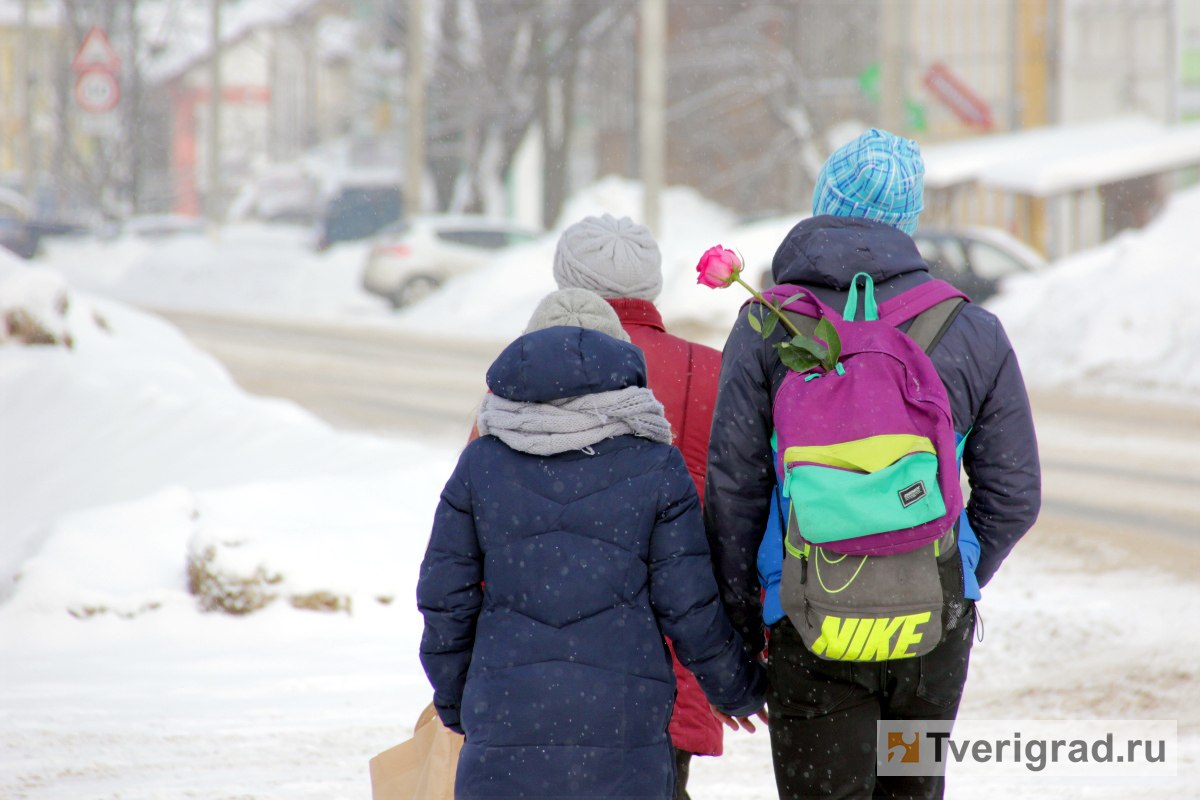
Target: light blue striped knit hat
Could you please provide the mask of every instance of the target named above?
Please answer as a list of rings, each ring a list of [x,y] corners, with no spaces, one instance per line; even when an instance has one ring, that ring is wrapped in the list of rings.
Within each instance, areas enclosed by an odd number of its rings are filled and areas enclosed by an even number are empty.
[[[915,230],[923,207],[923,183],[924,167],[917,142],[881,130],[870,129],[837,150],[826,161],[819,174],[814,189],[812,208],[813,215],[827,214],[836,216],[865,218],[885,223],[910,234]]]

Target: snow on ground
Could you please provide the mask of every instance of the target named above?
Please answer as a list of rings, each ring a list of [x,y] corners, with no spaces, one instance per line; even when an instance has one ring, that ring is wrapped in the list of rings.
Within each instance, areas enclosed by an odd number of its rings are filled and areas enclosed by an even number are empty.
[[[297,231],[249,226],[209,239],[65,243],[31,266],[0,255],[0,316],[25,308],[40,323],[32,333],[59,344],[23,345],[6,333],[0,347],[0,798],[362,798],[370,795],[366,759],[407,736],[430,693],[416,656],[421,624],[412,599],[436,496],[456,457],[455,448],[340,433],[290,403],[249,397],[169,325],[126,304],[410,325],[464,313],[484,335],[517,333],[549,280],[553,234],[394,320],[358,289],[354,248],[314,256]],[[985,640],[976,646],[962,715],[971,718],[1179,718],[1182,778],[1152,787],[1094,783],[1023,786],[1020,796],[1068,798],[1147,796],[1200,797],[1200,707],[1195,696],[1200,630],[1180,622],[1200,615],[1200,585],[1169,565],[1135,561],[1097,532],[1056,531],[1048,518],[1046,534],[1022,543],[985,595]],[[1184,193],[1156,225],[1013,286],[997,303],[1034,384],[1076,377],[1093,390],[1130,377],[1156,391],[1186,390],[1200,384],[1200,344],[1182,298],[1196,294],[1197,257],[1180,242],[1200,194]],[[686,192],[672,192],[666,208],[663,244],[667,280],[662,305],[669,319],[729,320],[743,297],[696,287],[690,273],[696,256],[713,243],[739,248],[749,260],[769,258],[788,221],[737,227],[727,213]],[[728,756],[696,762],[690,787],[696,800],[747,800],[774,797],[766,735],[728,735]],[[628,185],[610,180],[575,200],[565,219],[606,211],[637,215],[637,198]],[[951,778],[951,798],[998,798],[1012,795],[1012,784],[960,783]],[[203,603],[264,607],[245,616],[201,611]],[[1069,320],[1089,334],[1064,336]],[[1140,278],[1163,290],[1144,297]]]
[[[456,453],[413,443],[340,433],[290,403],[246,396],[218,365],[161,321],[117,303],[92,298],[7,257],[0,257],[0,315],[20,307],[35,310],[59,344],[0,343],[0,470],[3,494],[0,625],[0,798],[231,797],[364,797],[365,759],[400,738],[428,694],[416,657],[415,567],[423,552],[432,510]],[[206,598],[266,604],[248,617],[204,612],[188,584],[207,578]],[[338,611],[296,610],[307,603]]]
[[[0,482],[6,496],[0,552],[0,600],[7,594],[7,582],[24,557],[37,548],[37,533],[68,512],[110,502],[136,500],[157,489],[179,484],[199,489],[301,478],[360,469],[375,470],[396,462],[395,444],[339,434],[290,403],[246,396],[215,360],[191,346],[176,329],[159,319],[117,303],[69,291],[56,277],[4,258],[0,263],[0,310],[23,306],[38,309],[51,328],[70,335],[72,346],[5,347],[0,362],[0,418],[5,420]],[[61,301],[63,313],[52,306]]]
[[[49,241],[44,264],[66,277],[73,287],[148,308],[181,311],[233,313],[275,317],[354,320],[384,315],[390,307],[386,302],[360,289],[359,278],[367,247],[364,243],[344,243],[318,254],[313,248],[313,233],[304,227],[247,223],[226,226],[219,230],[160,237],[121,236],[111,241],[86,238]]]

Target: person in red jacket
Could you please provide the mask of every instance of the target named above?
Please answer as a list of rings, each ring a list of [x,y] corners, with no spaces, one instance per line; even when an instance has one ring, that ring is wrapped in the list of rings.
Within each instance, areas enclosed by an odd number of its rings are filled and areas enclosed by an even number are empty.
[[[707,451],[721,361],[720,351],[668,334],[654,302],[662,288],[661,253],[649,229],[625,217],[618,219],[606,214],[600,217],[588,216],[567,228],[559,238],[552,268],[559,289],[578,288],[598,293],[612,306],[633,343],[643,351],[648,370],[648,386],[663,405],[675,439],[703,503]],[[674,658],[678,694],[669,730],[676,752],[676,800],[687,799],[686,785],[691,755],[721,756],[724,734],[694,676]],[[736,729],[737,723],[731,720],[725,723]]]

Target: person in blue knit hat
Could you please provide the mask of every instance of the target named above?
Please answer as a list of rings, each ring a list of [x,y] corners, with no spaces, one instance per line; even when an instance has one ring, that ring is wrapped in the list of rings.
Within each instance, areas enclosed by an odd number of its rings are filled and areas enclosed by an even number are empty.
[[[821,169],[814,188],[812,207],[813,216],[827,215],[875,220],[899,229],[910,235],[915,231],[923,205],[923,187],[924,165],[917,142],[877,129],[870,129],[834,152]]]
[[[1011,550],[1037,519],[1041,495],[1040,461],[1031,410],[1018,360],[998,318],[984,307],[965,302],[944,326],[929,355],[946,390],[971,494],[956,531],[957,559],[953,552],[941,561],[944,633],[926,655],[867,663],[832,660],[812,652],[783,608],[781,596],[786,508],[776,497],[778,486],[772,440],[777,395],[788,372],[774,347],[785,335],[780,325],[766,340],[751,324],[749,305],[743,308],[725,344],[706,466],[705,520],[715,574],[725,608],[751,654],[761,654],[768,637],[769,732],[779,798],[942,798],[944,777],[930,774],[898,775],[879,769],[878,725],[881,720],[954,721],[966,680],[976,618],[974,605]],[[856,273],[869,273],[880,305],[933,280],[911,237],[924,206],[924,167],[917,142],[872,128],[833,152],[821,170],[813,192],[812,216],[797,223],[780,243],[771,266],[774,284],[801,286],[833,309],[843,309]]]

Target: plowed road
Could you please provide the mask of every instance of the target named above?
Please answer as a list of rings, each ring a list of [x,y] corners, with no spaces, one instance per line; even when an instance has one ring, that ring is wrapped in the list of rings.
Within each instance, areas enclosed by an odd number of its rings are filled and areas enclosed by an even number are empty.
[[[484,391],[484,371],[505,344],[455,336],[419,336],[387,329],[171,313],[166,315],[198,345],[224,363],[238,383],[250,393],[289,398],[337,427],[453,443],[464,442],[475,408]],[[1125,540],[1146,535],[1164,534],[1173,551],[1186,542],[1200,544],[1200,405],[1189,408],[1039,393],[1033,397],[1044,472],[1045,499],[1041,524],[1095,530]],[[1200,548],[1182,547],[1182,558],[1194,558]]]

